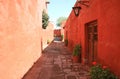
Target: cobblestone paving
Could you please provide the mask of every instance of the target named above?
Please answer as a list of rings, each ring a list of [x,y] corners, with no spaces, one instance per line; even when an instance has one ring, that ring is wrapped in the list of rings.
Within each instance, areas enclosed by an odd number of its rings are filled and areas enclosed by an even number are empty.
[[[54,42],[52,43],[46,48],[45,49],[43,52],[43,54],[41,58],[36,62],[30,70],[22,79],[89,79],[88,67],[79,63],[73,63],[71,57],[72,59],[71,54],[67,49],[62,42]]]

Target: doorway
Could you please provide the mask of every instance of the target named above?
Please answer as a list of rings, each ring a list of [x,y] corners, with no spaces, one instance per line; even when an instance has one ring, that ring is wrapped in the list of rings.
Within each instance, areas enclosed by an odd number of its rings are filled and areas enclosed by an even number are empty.
[[[97,20],[90,22],[85,24],[86,30],[86,56],[87,62],[85,62],[89,65],[91,65],[93,61],[97,61],[97,49],[98,39],[98,35],[97,24]]]

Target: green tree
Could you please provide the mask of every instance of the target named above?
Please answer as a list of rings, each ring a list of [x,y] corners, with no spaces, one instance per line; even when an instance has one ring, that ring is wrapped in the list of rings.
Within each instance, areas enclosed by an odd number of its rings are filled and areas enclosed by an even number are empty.
[[[57,24],[55,25],[60,26],[61,26],[62,22],[68,19],[66,18],[68,17],[59,17],[57,20]]]
[[[49,18],[48,14],[44,11],[42,13],[42,28],[45,29],[47,28],[45,27],[47,27],[49,22]]]

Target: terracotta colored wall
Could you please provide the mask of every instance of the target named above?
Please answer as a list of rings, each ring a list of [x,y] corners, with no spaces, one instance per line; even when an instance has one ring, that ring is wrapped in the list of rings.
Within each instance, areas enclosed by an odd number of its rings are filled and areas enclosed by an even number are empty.
[[[80,44],[81,43],[84,50],[81,51],[85,52],[85,39],[84,41],[85,37],[85,31],[84,33],[85,29],[84,24],[93,20],[96,20],[98,17],[99,11],[98,10],[99,6],[98,8],[99,2],[97,1],[91,1],[90,4],[91,4],[90,7],[88,7],[81,5],[77,5],[82,7],[81,11],[80,9],[80,15],[77,17],[75,16],[73,10],[71,13],[68,20],[67,21],[65,27],[66,30],[65,33],[68,32],[67,35],[64,35],[68,37],[65,37],[69,39],[69,45],[68,46],[70,49],[71,51],[73,49],[74,45],[79,43]]]
[[[119,33],[120,26],[119,28],[120,24],[119,20],[120,18],[119,14],[120,12],[120,4],[119,6],[120,1],[118,0],[111,0],[107,1],[103,0],[91,0],[89,5],[91,6],[87,7],[82,5],[80,5],[82,8],[80,12],[80,14],[77,18],[72,11],[68,19],[67,20],[65,27],[65,38],[68,38],[68,48],[72,51],[75,44],[81,44],[82,46],[82,55],[83,61],[85,56],[86,51],[85,34],[85,24],[89,22],[97,19],[98,23],[98,59],[101,64],[109,66],[111,70],[115,72],[118,75],[120,75],[120,62],[117,60],[120,60],[119,56],[120,56],[119,52],[120,52],[119,48],[120,46],[120,41],[119,43],[120,37],[120,31]]]
[[[100,60],[102,63],[107,65],[120,76],[120,41],[119,43],[120,37],[120,15],[119,17],[120,9],[120,1],[118,0],[111,0],[107,1],[103,1],[105,2],[100,1],[100,7],[99,28],[100,32],[99,30],[99,44],[98,49],[99,47],[98,51],[99,51],[98,55]]]
[[[47,7],[49,3],[46,3],[50,1],[45,0],[40,0],[40,5],[42,5],[42,12],[44,10],[47,14],[48,12],[48,11]]]
[[[0,79],[21,79],[22,77],[28,70],[39,57],[40,57],[41,53],[41,25],[42,19],[41,17],[42,5],[38,5],[41,4],[41,0],[0,0]]]
[[[61,35],[63,35],[63,40],[64,38],[64,30],[66,22],[67,21],[63,21],[61,25]]]
[[[61,29],[54,29],[54,36],[61,36]]]
[[[46,29],[42,29],[42,40],[43,48],[46,46],[47,42],[48,39],[50,42],[54,40],[53,39],[54,33],[53,34],[54,30],[54,26],[51,21],[50,23],[49,21],[49,23]]]

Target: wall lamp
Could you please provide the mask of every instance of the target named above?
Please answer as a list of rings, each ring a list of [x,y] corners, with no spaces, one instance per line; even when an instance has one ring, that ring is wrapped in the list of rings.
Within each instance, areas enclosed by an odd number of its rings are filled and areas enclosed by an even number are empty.
[[[72,8],[74,12],[75,16],[79,16],[79,14],[81,7],[72,7]]]
[[[72,8],[74,12],[75,16],[79,16],[80,11],[81,7],[79,6],[75,6],[77,7],[72,7]],[[89,4],[89,0],[77,0],[77,3],[81,3],[80,4],[85,6],[88,7],[89,7],[88,2]]]

